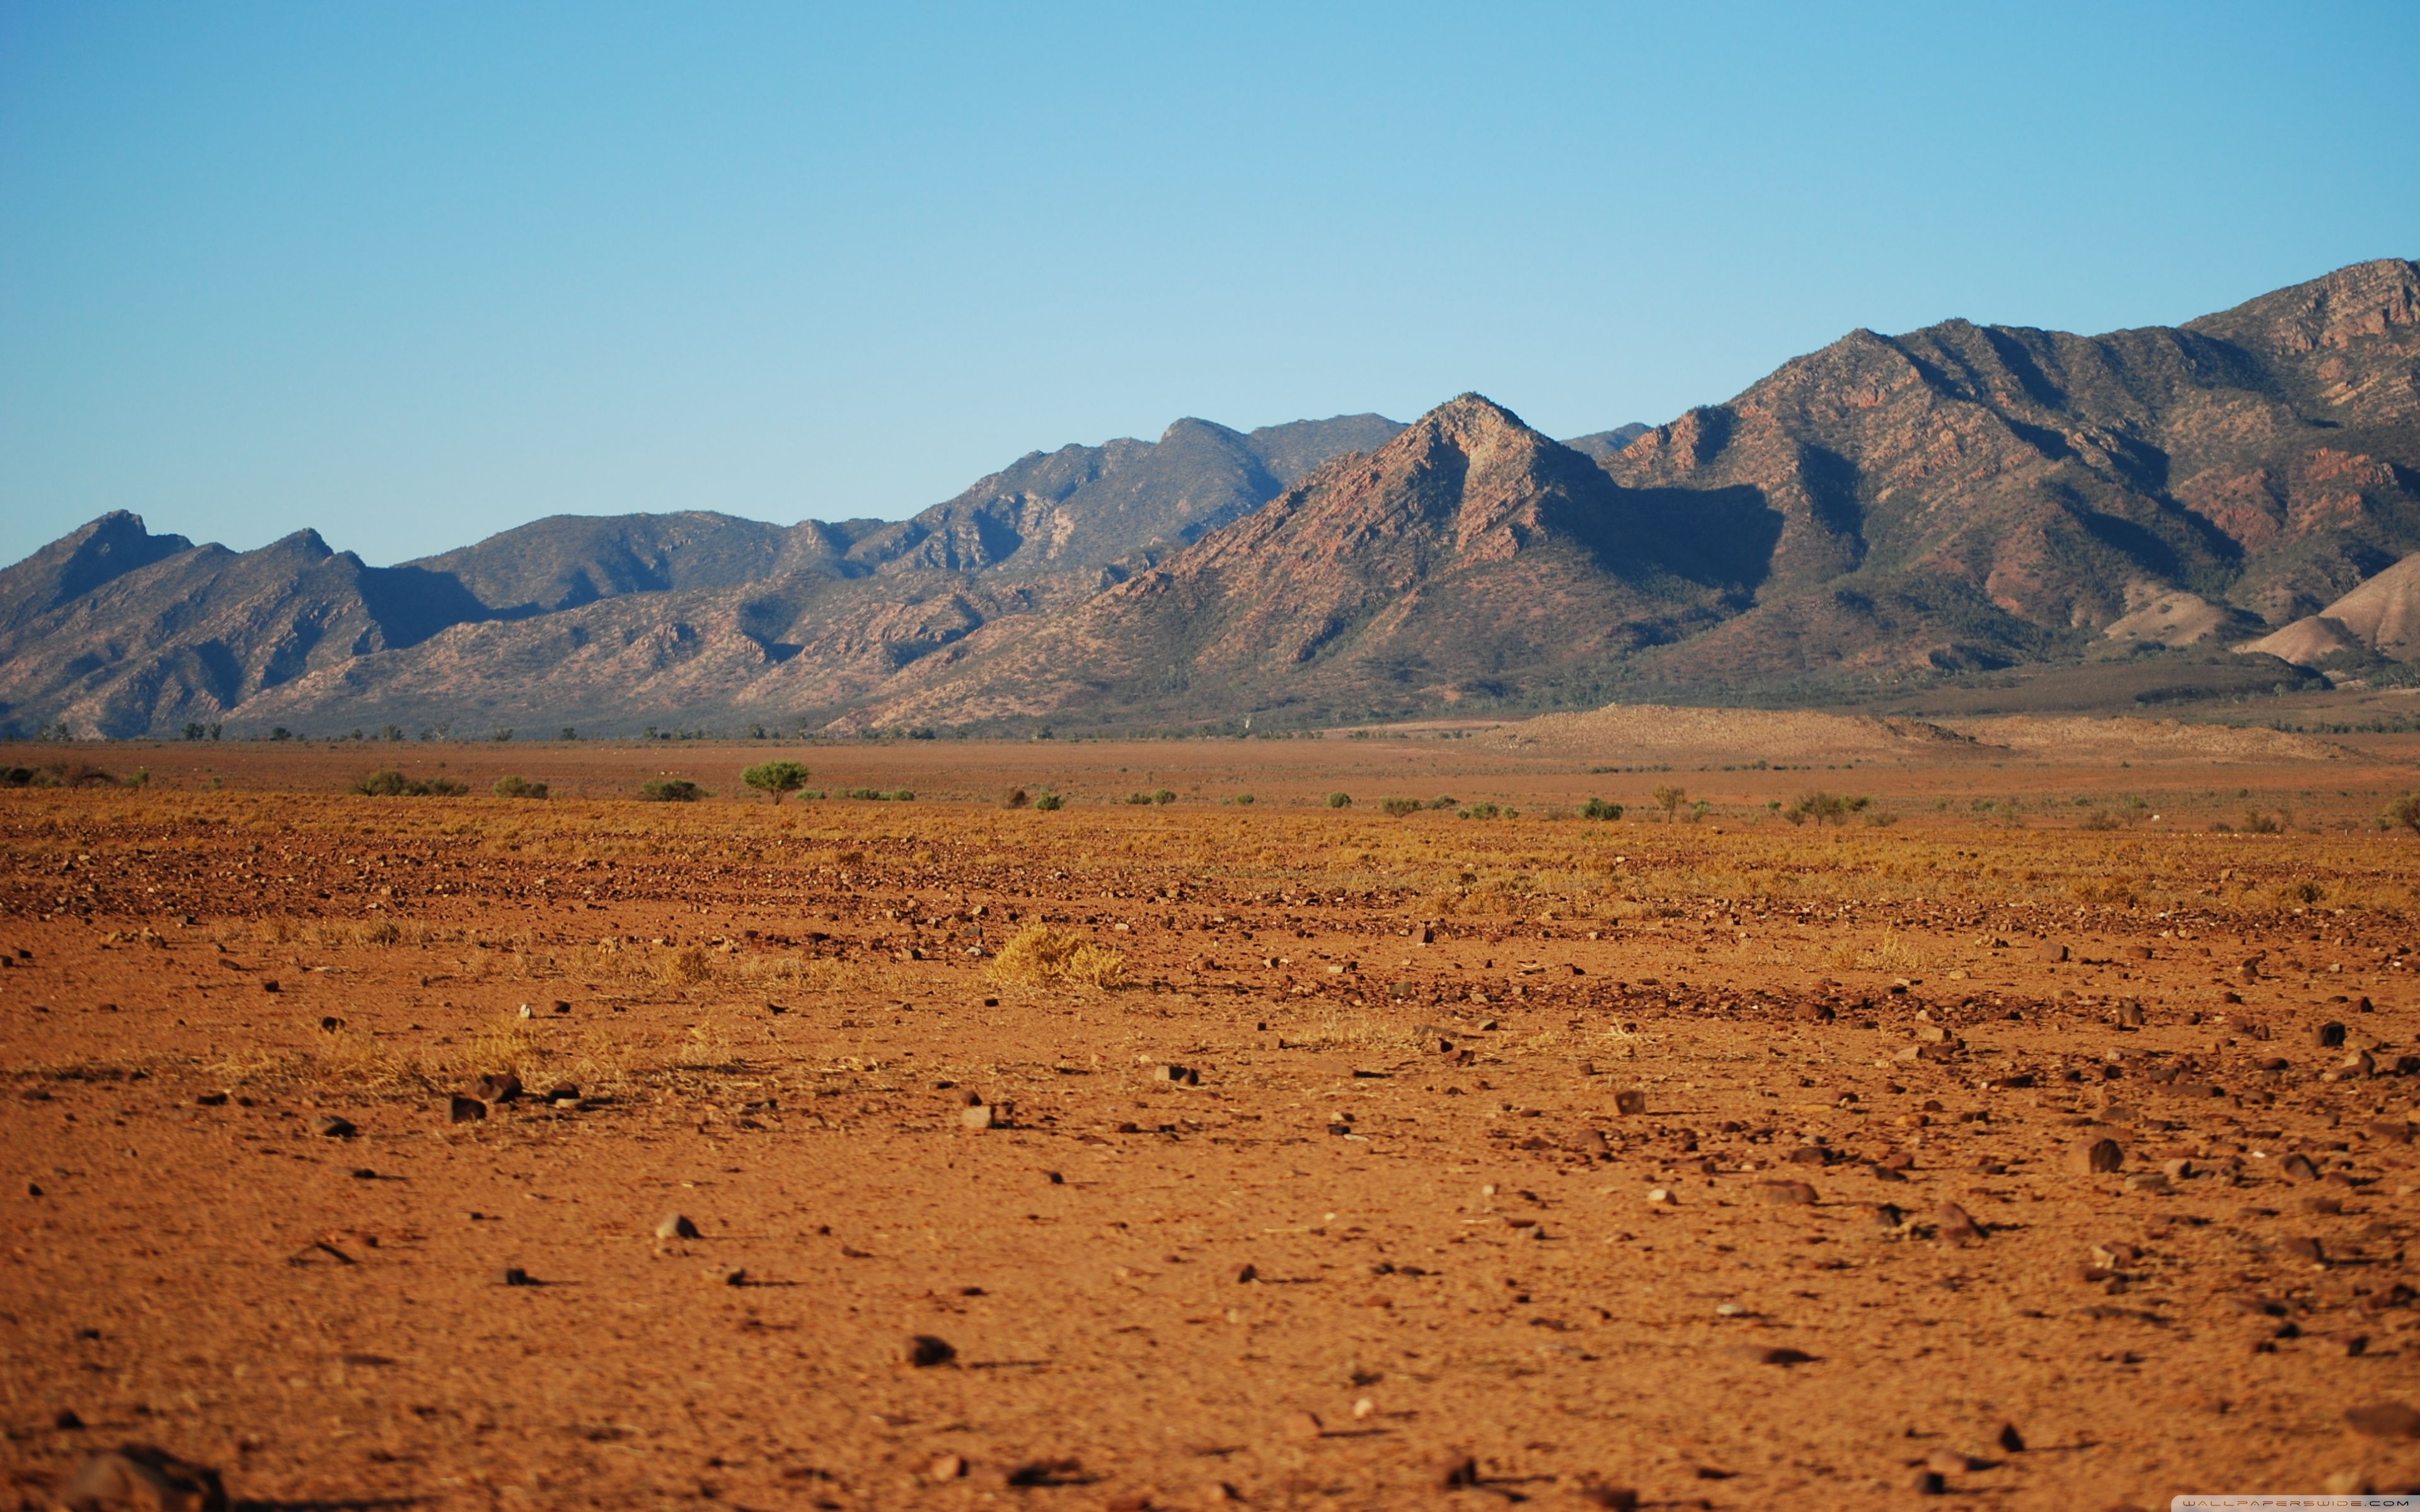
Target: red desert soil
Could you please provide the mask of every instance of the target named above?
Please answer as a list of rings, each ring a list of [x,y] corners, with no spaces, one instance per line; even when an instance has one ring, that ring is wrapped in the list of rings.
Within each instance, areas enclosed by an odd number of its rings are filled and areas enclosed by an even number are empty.
[[[1109,744],[12,747],[0,767],[81,758],[149,782],[0,791],[0,1396],[8,1500],[46,1506],[95,1449],[155,1443],[262,1505],[1189,1508],[1553,1506],[2151,1508],[2180,1491],[2304,1491],[2420,1484],[2412,1096],[2420,1082],[2420,837],[2373,821],[2414,779],[2411,738],[2217,752],[2152,737],[2132,768],[1914,740],[1905,758],[1823,770],[1657,770],[1566,730],[1544,751],[1477,738]],[[805,760],[819,789],[914,789],[913,801],[740,801],[739,766],[775,753]],[[377,765],[471,782],[471,797],[348,797],[349,781]],[[696,805],[631,801],[662,774],[716,790]],[[544,802],[487,796],[508,772],[552,785]],[[1068,796],[1056,812],[1001,806],[1010,785]],[[1629,806],[1618,823],[1578,816],[1591,795]],[[1459,799],[1388,817],[1380,798]]]

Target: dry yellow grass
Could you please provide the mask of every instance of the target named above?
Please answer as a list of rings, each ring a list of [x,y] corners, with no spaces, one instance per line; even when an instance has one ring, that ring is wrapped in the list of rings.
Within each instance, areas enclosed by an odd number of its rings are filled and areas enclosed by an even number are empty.
[[[1120,952],[1097,946],[1078,934],[1047,925],[1029,926],[1001,948],[991,968],[992,979],[1002,984],[1035,989],[1067,988],[1111,989],[1125,982],[1124,959]]]

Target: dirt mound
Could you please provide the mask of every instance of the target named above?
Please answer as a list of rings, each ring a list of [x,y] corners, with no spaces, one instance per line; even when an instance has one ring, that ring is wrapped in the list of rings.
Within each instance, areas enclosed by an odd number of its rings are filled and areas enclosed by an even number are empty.
[[[1872,762],[1918,763],[2014,757],[2063,762],[2141,761],[2263,762],[2336,760],[2343,750],[2325,741],[2270,730],[2132,718],[2009,717],[1951,723],[1804,711],[1733,710],[1657,705],[1611,705],[1585,713],[1547,716],[1503,727],[1482,737],[1498,745],[1541,753],[1581,756],[1624,765],[1679,765]]]
[[[1974,740],[1942,726],[1918,720],[1794,711],[1733,710],[1657,705],[1611,705],[1590,712],[1542,717],[1494,732],[1485,738],[1518,748],[1591,756],[1626,764],[1698,764],[1716,758],[1727,764],[1932,760],[1976,750]]]
[[[2185,723],[2175,719],[2094,718],[2082,717],[2056,718],[2013,717],[1960,723],[1957,729],[1978,743],[2022,756],[2072,763],[2118,761],[2188,761],[2235,764],[2337,760],[2345,754],[2344,748],[2324,740],[2266,729]]]

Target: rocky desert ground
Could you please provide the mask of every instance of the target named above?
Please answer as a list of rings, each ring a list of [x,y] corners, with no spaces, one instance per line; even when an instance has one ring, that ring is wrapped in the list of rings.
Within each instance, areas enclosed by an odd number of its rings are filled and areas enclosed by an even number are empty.
[[[1715,721],[1692,754],[1570,722],[1535,741],[1453,728],[1295,741],[93,745],[0,749],[26,784],[0,792],[0,1420],[8,1499],[49,1507],[117,1444],[156,1446],[255,1507],[1376,1508],[1423,1506],[2156,1508],[2175,1494],[2420,1487],[2420,1173],[2412,1143],[2420,1063],[2420,833],[2377,818],[2420,780],[2414,737],[2185,739],[2174,726],[1849,741],[1799,766]],[[806,763],[809,791],[772,804],[737,777],[768,757]],[[380,768],[467,795],[348,793]],[[696,780],[701,802],[641,802],[643,782]],[[544,799],[492,795],[508,776],[547,784]]]

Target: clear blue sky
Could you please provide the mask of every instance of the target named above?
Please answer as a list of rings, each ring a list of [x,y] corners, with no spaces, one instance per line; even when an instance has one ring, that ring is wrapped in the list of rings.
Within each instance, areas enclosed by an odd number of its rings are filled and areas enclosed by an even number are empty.
[[[437,550],[548,513],[711,508],[772,520],[909,514],[1032,449],[1158,431],[1185,413],[1242,426],[1372,409],[1401,418],[1476,388],[1557,435],[1676,416],[1860,325],[1895,332],[1951,316],[2086,331],[2182,320],[2360,258],[2420,255],[2420,156],[2412,144],[2420,5],[2360,5],[971,6],[0,3],[0,562],[117,506],[164,530],[250,548],[306,524],[378,563]]]

